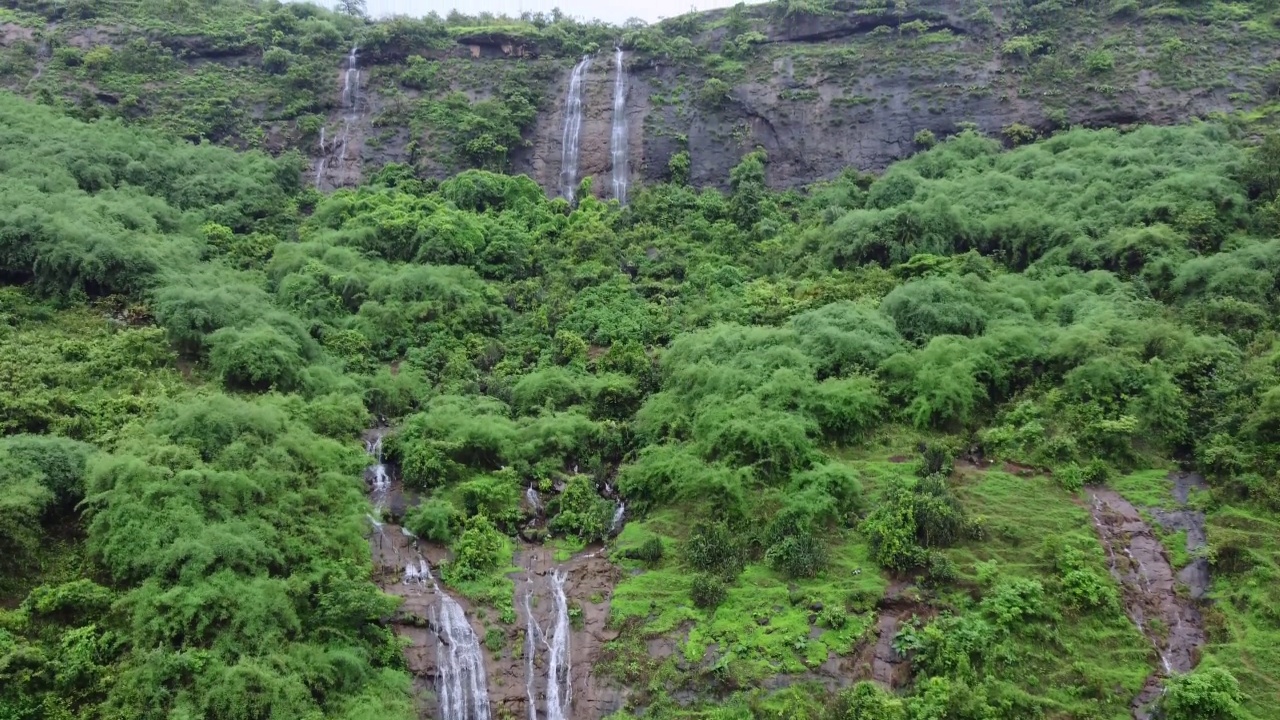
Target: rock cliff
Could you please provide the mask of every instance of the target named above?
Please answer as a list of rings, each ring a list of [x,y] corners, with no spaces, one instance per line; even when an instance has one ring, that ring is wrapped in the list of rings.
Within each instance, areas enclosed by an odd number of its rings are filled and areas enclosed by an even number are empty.
[[[590,26],[588,49],[598,55],[586,80],[578,177],[594,176],[596,193],[607,194],[614,70],[609,43],[620,42],[627,51],[630,168],[636,181],[666,179],[670,158],[683,151],[689,154],[691,183],[722,186],[741,156],[760,146],[769,153],[768,181],[776,187],[794,187],[835,176],[847,168],[874,172],[967,124],[1016,144],[1067,125],[1108,126],[1178,123],[1215,114],[1269,107],[1280,91],[1280,44],[1270,23],[1243,15],[1117,1],[1108,8],[984,0],[916,0],[894,3],[837,0],[806,4],[824,10],[787,12],[778,3],[684,16],[643,30]],[[424,176],[441,177],[471,166],[529,174],[551,193],[558,192],[565,93],[578,52],[507,31],[467,29],[432,35],[353,23],[299,44],[294,52],[233,36],[168,34],[91,20],[41,19],[28,15],[0,26],[10,88],[56,101],[59,94],[75,113],[149,121],[182,135],[277,152],[298,147],[309,161],[308,179],[323,189],[351,185],[387,162],[413,163]],[[343,105],[347,44],[361,44],[358,113]],[[189,102],[190,84],[221,79],[236,84],[222,101]],[[332,143],[346,128],[346,159],[335,157]]]

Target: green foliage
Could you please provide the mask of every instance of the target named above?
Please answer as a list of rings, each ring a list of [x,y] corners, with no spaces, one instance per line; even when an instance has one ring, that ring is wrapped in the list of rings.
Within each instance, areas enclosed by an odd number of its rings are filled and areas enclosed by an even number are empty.
[[[437,498],[433,498],[423,502],[408,512],[403,525],[420,538],[427,541],[445,545],[450,544],[454,536],[455,528],[461,524],[461,516],[451,502]]]
[[[650,565],[655,565],[661,561],[665,554],[665,548],[661,539],[655,536],[650,538],[637,548],[626,551],[626,557],[646,563]]]
[[[408,717],[409,689],[398,647],[383,623],[395,605],[371,585],[358,437],[372,410],[396,426],[385,447],[409,489],[428,492],[403,522],[421,541],[452,546],[442,579],[491,605],[504,605],[523,489],[540,490],[548,530],[570,546],[607,539],[614,504],[596,489],[611,481],[629,510],[615,556],[639,561],[613,596],[620,645],[679,633],[684,663],[630,668],[638,704],[656,718],[703,712],[669,703],[668,692],[759,688],[776,673],[800,677],[870,638],[885,578],[870,565],[917,577],[922,602],[949,611],[906,626],[901,641],[917,675],[900,697],[860,684],[830,702],[827,718],[1117,716],[1151,670],[1149,647],[1128,621],[1085,512],[1067,495],[1093,483],[1124,490],[1128,471],[1190,456],[1211,476],[1215,614],[1203,670],[1170,681],[1166,715],[1232,717],[1265,697],[1269,655],[1238,653],[1271,642],[1274,573],[1269,548],[1280,423],[1274,341],[1280,242],[1273,239],[1275,139],[1246,150],[1222,126],[1063,132],[1044,141],[1020,123],[1005,129],[1012,151],[969,130],[945,141],[919,132],[921,152],[875,178],[852,171],[806,192],[773,193],[765,153],[748,152],[718,190],[687,187],[695,173],[688,151],[670,158],[671,182],[639,190],[625,209],[583,193],[576,207],[548,198],[531,179],[505,176],[562,61],[616,38],[608,28],[530,15],[503,31],[544,55],[505,64],[491,97],[459,82],[460,59],[437,59],[484,23],[434,17],[367,24],[314,7],[178,3],[156,7],[154,40],[52,54],[48,78],[140,89],[134,69],[186,75],[170,42],[189,22],[226,29],[205,50],[253,49],[242,73],[292,107],[277,124],[314,147],[339,59],[358,38],[374,82],[411,89],[380,122],[410,126],[417,156],[325,197],[300,188],[301,161],[168,141],[106,119],[89,126],[1,97],[0,165],[12,207],[0,232],[0,273],[25,289],[0,291],[0,529],[9,613],[0,618],[0,705],[21,717]],[[629,52],[712,66],[720,78],[681,96],[723,110],[758,55],[768,12],[745,8],[723,17],[721,56],[707,56],[698,15],[624,33]],[[191,70],[184,113],[137,110],[186,138],[245,138],[252,103],[214,67]],[[1065,65],[1046,51],[1070,38],[1026,34],[1030,17],[1075,9],[1010,9],[1002,49],[1026,75]],[[820,694],[751,692],[713,709],[726,717],[822,717]],[[952,463],[951,450],[977,445],[986,456],[1053,470],[1049,478]],[[1084,72],[1121,75],[1131,54],[1114,45],[1083,56]],[[920,467],[882,460],[924,443]],[[436,167],[482,167],[436,183]],[[797,74],[827,57],[796,57]]]
[[[930,558],[924,548],[949,546],[966,537],[972,530],[967,514],[942,475],[927,475],[909,488],[902,485],[892,486],[858,529],[869,539],[873,558],[882,566],[898,572],[925,565]]]
[[[1164,716],[1172,720],[1233,720],[1244,717],[1240,703],[1241,698],[1238,682],[1229,672],[1221,668],[1201,666],[1191,673],[1175,676],[1167,681],[1165,692],[1160,701],[1160,708]]]
[[[937,137],[932,131],[926,128],[917,132],[912,139],[916,147],[926,150],[931,148],[937,144]]]
[[[691,600],[696,607],[707,609],[714,609],[724,601],[727,594],[725,583],[719,577],[706,574],[699,574],[694,577],[690,590]]]
[[[451,547],[454,557],[443,569],[442,574],[447,582],[455,583],[479,580],[491,572],[500,568],[509,562],[509,542],[494,526],[492,522],[484,515],[476,515],[468,519],[463,530]]]
[[[724,524],[703,522],[695,526],[681,547],[681,553],[686,563],[696,571],[726,578],[733,578],[741,571],[744,555],[740,539]]]
[[[1114,68],[1115,62],[1113,54],[1109,51],[1104,49],[1100,49],[1091,52],[1086,55],[1084,63],[1086,69],[1089,73],[1097,75],[1109,72]]]
[[[825,720],[904,720],[907,716],[902,701],[872,682],[859,682],[852,687],[841,690],[836,696],[834,701],[825,716]]]
[[[613,511],[612,505],[597,494],[593,479],[586,475],[577,475],[570,480],[554,504],[555,514],[548,523],[548,528],[554,533],[572,536],[587,542],[596,542],[604,539],[609,530]]]

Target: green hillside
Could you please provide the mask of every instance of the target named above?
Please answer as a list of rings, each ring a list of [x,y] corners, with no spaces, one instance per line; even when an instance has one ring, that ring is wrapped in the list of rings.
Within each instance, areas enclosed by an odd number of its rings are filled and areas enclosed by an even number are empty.
[[[537,561],[578,574],[567,590],[569,718],[747,720],[1269,720],[1280,697],[1280,135],[1266,132],[1266,105],[1192,124],[1036,130],[993,137],[969,127],[919,138],[920,151],[875,175],[857,169],[789,191],[770,189],[776,158],[750,148],[712,188],[690,183],[689,152],[676,153],[664,181],[634,186],[628,205],[595,197],[592,177],[572,204],[497,161],[444,178],[426,163],[367,164],[359,185],[322,193],[291,142],[247,142],[263,118],[235,107],[297,105],[297,126],[329,90],[301,78],[335,78],[348,44],[414,27],[271,3],[19,2],[0,11],[3,27],[72,29],[127,15],[138,38],[95,69],[92,50],[0,102],[0,720],[463,718],[442,704],[446,617],[419,611],[402,564],[386,569],[383,523],[434,570],[432,593],[457,599],[483,648],[492,720],[527,717],[544,666],[530,616],[552,610],[522,594]],[[483,32],[531,33],[546,55],[511,67],[509,90],[618,30],[574,22],[452,17],[413,41],[441,47]],[[208,56],[243,52],[244,34],[290,44],[287,72],[215,62],[168,65],[161,82],[124,69],[179,36]],[[365,480],[367,430],[386,426],[385,454],[403,504],[372,503]],[[147,113],[65,102],[72,76],[122,97],[133,91]],[[1274,7],[1180,6],[1187,19],[1230,12],[1272,34]],[[1063,9],[1105,18],[1164,12],[1120,5]],[[513,122],[520,105],[508,96],[474,101]],[[809,11],[795,3],[752,10],[756,19]],[[430,65],[386,56],[385,67],[431,75]],[[679,45],[679,32],[631,29]],[[481,146],[442,140],[423,153]]]

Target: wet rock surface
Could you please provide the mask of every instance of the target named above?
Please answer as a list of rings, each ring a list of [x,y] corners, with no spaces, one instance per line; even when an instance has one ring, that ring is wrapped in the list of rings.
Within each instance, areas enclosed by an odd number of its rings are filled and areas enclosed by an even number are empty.
[[[516,551],[516,563],[524,572],[511,575],[515,583],[517,626],[522,632],[512,641],[524,644],[523,658],[504,659],[495,670],[519,686],[520,693],[501,691],[495,705],[517,717],[535,717],[529,710],[530,696],[539,718],[555,718],[548,710],[551,659],[550,646],[556,619],[554,583],[557,572],[564,578],[562,587],[572,618],[567,640],[568,693],[561,693],[564,716],[567,720],[595,720],[622,709],[625,691],[595,672],[603,645],[618,635],[607,627],[612,590],[622,577],[620,571],[602,555],[598,548],[581,553],[564,562],[556,562],[553,548],[528,544]],[[528,639],[531,615],[535,637],[531,664]]]
[[[900,581],[890,585],[877,607],[878,614],[873,636],[866,640],[856,653],[850,681],[871,680],[890,689],[902,688],[909,684],[912,672],[909,658],[902,656],[894,647],[894,641],[903,624],[915,616],[930,617],[933,613],[927,608],[919,604],[910,592],[910,584]]]
[[[1164,529],[1171,532],[1186,531],[1186,551],[1192,555],[1192,561],[1178,572],[1177,579],[1188,588],[1191,598],[1199,600],[1205,597],[1210,587],[1209,564],[1208,558],[1195,556],[1197,552],[1207,546],[1207,537],[1204,512],[1188,507],[1175,509],[1152,509],[1151,514]],[[1175,472],[1169,477],[1173,482],[1173,494],[1177,502],[1185,506],[1188,502],[1192,490],[1208,490],[1204,478],[1198,474],[1186,472]]]
[[[1163,547],[1137,509],[1117,492],[1103,488],[1089,489],[1092,518],[1109,560],[1111,573],[1120,584],[1122,599],[1129,617],[1153,645],[1159,658],[1157,665],[1131,706],[1134,717],[1140,720],[1150,717],[1150,706],[1162,693],[1162,679],[1174,673],[1184,673],[1192,670],[1199,660],[1198,649],[1204,642],[1200,613],[1191,600],[1178,591],[1175,573]]]
[[[371,518],[370,545],[376,584],[385,592],[403,600],[390,622],[397,634],[408,641],[404,656],[413,680],[420,718],[461,717],[441,714],[439,689],[442,676],[451,669],[442,666],[439,653],[443,637],[446,650],[453,644],[442,626],[444,608],[449,601],[460,607],[474,638],[487,638],[496,628],[501,634],[501,647],[480,649],[490,718],[522,717],[573,720],[597,720],[622,708],[626,690],[595,674],[602,647],[617,635],[607,627],[612,591],[622,574],[596,547],[557,563],[553,548],[521,542],[514,563],[523,570],[513,574],[515,623],[498,622],[492,609],[482,609],[414,569],[424,561],[431,572],[450,557],[446,549],[419,541],[397,523],[418,498],[404,491],[392,467],[379,471],[376,463],[365,473],[375,511]],[[551,648],[557,622],[566,615],[564,653],[552,660]],[[385,428],[366,432],[366,446],[375,457]],[[535,513],[540,509],[540,499],[531,491],[525,501]],[[561,668],[556,689],[552,692],[552,664]],[[564,614],[558,612],[556,586],[563,590]],[[373,524],[377,517],[387,517],[387,522]],[[534,629],[534,642],[529,642],[529,628]]]

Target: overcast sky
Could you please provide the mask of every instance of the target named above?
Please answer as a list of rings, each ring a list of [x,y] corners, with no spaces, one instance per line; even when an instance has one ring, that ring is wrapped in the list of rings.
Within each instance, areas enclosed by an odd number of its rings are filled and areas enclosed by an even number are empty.
[[[633,0],[629,1],[611,0],[367,0],[368,9],[374,17],[393,14],[424,15],[434,11],[443,16],[455,8],[470,15],[485,11],[517,17],[522,11],[549,12],[557,6],[567,15],[588,19],[598,19],[617,24],[635,16],[652,23],[662,17],[673,17],[691,9],[706,10],[734,5],[738,0]],[[320,4],[332,4],[324,0],[319,0]]]

